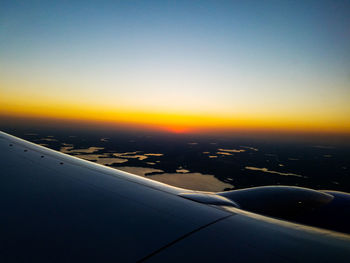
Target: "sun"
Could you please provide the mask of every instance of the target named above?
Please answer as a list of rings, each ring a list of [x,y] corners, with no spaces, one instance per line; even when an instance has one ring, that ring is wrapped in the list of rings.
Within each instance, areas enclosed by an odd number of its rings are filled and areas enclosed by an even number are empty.
[[[170,132],[170,133],[179,134],[184,134],[190,132],[190,129],[188,127],[180,126],[168,126],[163,128],[165,129],[163,130]]]

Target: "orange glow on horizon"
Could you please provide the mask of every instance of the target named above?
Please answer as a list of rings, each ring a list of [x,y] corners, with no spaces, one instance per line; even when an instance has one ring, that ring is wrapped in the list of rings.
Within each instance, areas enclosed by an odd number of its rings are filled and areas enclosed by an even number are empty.
[[[0,98],[0,116],[6,116],[10,118],[43,118],[48,120],[52,119],[61,121],[66,120],[70,121],[95,123],[99,125],[107,125],[110,127],[119,127],[167,132],[176,134],[193,133],[198,133],[202,134],[207,133],[225,134],[233,132],[267,132],[269,131],[286,133],[313,133],[350,134],[350,121],[345,112],[343,115],[334,115],[330,114],[326,115],[327,112],[309,112],[301,111],[287,112],[271,111],[267,112],[261,111],[241,112],[237,113],[221,112],[198,112],[180,111],[176,112],[165,109],[164,110],[135,107],[127,107],[122,105],[118,107],[111,107],[79,103],[80,104],[49,100],[28,100],[24,98],[20,98],[14,97],[4,97]]]
[[[178,126],[170,126],[166,127],[161,128],[167,132],[168,132],[176,134],[183,134],[191,132],[193,132],[193,129],[190,129],[186,127]]]
[[[112,110],[93,109],[73,107],[21,107],[5,108],[0,106],[2,109],[0,115],[15,118],[40,119],[89,123],[94,123],[108,127],[123,128],[129,128],[142,130],[161,131],[176,134],[181,134],[192,133],[203,134],[207,133],[214,134],[228,134],[234,132],[262,132],[303,133],[315,133],[350,134],[350,127],[349,123],[332,123],[315,118],[311,121],[307,119],[299,119],[286,116],[284,118],[273,116],[238,116],[234,117],[228,115],[224,116],[199,114],[169,113],[133,111],[124,109]]]

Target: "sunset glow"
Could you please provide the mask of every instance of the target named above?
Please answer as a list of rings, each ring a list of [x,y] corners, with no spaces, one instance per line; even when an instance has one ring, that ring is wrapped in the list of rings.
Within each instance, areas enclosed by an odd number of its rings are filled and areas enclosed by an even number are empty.
[[[243,131],[255,132],[268,131],[350,134],[350,53],[349,16],[343,3],[315,1],[313,5],[278,3],[274,7],[263,6],[258,0],[253,4],[207,1],[200,3],[179,2],[177,5],[160,1],[115,3],[108,0],[102,5],[77,1],[73,4],[30,4],[24,3],[16,6],[9,0],[0,11],[0,69],[0,118],[52,119],[86,121],[176,133],[213,133]]]

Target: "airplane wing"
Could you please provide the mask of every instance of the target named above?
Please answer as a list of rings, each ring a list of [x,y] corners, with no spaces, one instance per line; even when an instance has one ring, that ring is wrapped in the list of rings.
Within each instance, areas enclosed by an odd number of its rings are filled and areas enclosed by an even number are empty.
[[[77,158],[40,146],[2,132],[0,132],[0,262],[7,262],[186,262],[215,262],[219,261],[234,262],[350,262],[350,236],[345,234],[283,221],[243,210],[231,197],[224,194],[203,193],[174,187]],[[321,201],[328,199],[325,194]]]

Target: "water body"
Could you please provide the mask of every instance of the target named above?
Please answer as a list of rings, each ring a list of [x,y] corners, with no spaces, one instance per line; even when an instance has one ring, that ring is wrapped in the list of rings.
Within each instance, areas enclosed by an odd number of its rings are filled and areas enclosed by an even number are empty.
[[[72,154],[77,153],[84,153],[88,154],[89,153],[93,153],[104,149],[104,147],[90,147],[82,149],[74,149],[74,147],[72,146],[63,146],[65,147],[61,147],[60,151],[66,153]]]
[[[147,174],[158,173],[162,173],[165,171],[158,169],[143,167],[137,167],[125,166],[121,166],[123,167],[119,167],[116,169],[121,170],[130,173],[142,176],[146,176]]]
[[[274,171],[270,170],[266,168],[262,168],[252,167],[246,166],[245,169],[249,170],[265,172],[266,173],[276,174],[286,176],[290,176],[303,177],[303,176],[298,174],[292,173],[286,173]]]
[[[164,174],[159,174],[147,176],[147,178],[177,187],[194,190],[198,191],[202,191],[217,192],[223,191],[228,188],[233,188],[233,185],[225,183],[219,180],[212,175],[199,173],[162,173]]]
[[[218,150],[219,152],[223,152],[238,153],[244,152],[247,150],[239,149],[225,149],[219,148]]]
[[[207,174],[195,173],[191,173],[187,170],[183,169],[177,170],[181,172],[173,173],[166,173],[162,170],[158,169],[143,167],[133,167],[124,166],[116,168],[117,169],[134,174],[146,177],[153,180],[167,184],[177,187],[194,190],[201,191],[205,191],[216,192],[223,191],[228,188],[232,188],[234,187],[230,184],[225,183],[219,180],[212,175]]]

